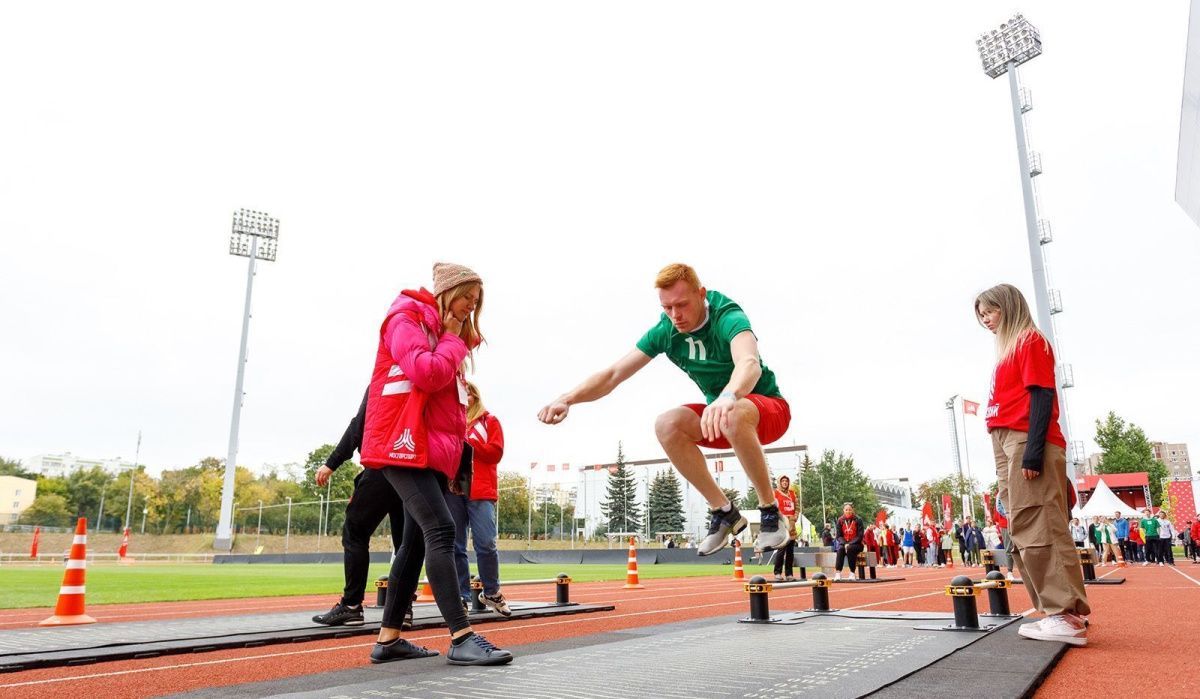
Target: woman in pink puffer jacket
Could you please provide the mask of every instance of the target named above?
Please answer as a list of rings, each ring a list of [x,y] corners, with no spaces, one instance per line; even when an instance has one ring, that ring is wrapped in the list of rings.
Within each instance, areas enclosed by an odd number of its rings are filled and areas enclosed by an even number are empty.
[[[372,664],[438,655],[399,637],[405,610],[416,588],[423,560],[438,608],[448,625],[452,640],[447,656],[450,665],[501,665],[512,661],[511,653],[497,648],[472,630],[459,595],[454,555],[455,525],[444,498],[449,481],[453,481],[461,458],[466,428],[466,389],[463,365],[482,340],[478,325],[482,302],[482,280],[475,272],[461,265],[439,263],[434,265],[434,289],[402,292],[393,303],[381,327],[375,367],[370,384],[361,456],[363,465],[380,470],[402,500],[405,516],[403,540],[391,568],[381,630],[370,657]]]

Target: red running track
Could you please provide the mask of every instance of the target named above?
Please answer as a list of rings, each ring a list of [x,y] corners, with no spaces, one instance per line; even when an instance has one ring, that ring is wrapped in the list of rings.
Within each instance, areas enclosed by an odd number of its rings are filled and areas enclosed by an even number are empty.
[[[1038,693],[1039,697],[1077,697],[1081,686],[1097,686],[1117,695],[1153,692],[1157,697],[1200,696],[1200,687],[1192,672],[1171,673],[1169,659],[1186,657],[1200,629],[1200,577],[1190,569],[1130,567],[1115,573],[1129,578],[1125,585],[1088,587],[1094,610],[1088,648],[1071,650]],[[371,636],[105,663],[69,668],[55,668],[0,675],[0,696],[47,697],[102,695],[106,697],[145,697],[365,666],[372,641]],[[693,619],[744,613],[749,606],[739,585],[725,578],[689,578],[646,581],[644,590],[624,590],[620,582],[573,584],[573,601],[616,603],[615,611],[526,621],[485,623],[476,626],[497,644],[519,653],[523,644]],[[902,570],[907,580],[869,585],[836,585],[831,594],[834,605],[844,609],[862,608],[886,610],[950,611],[943,587],[960,570]],[[97,619],[115,621],[300,609],[324,609],[333,597],[311,597],[98,606],[88,610]],[[772,593],[772,607],[778,611],[807,605],[811,593],[803,589]],[[12,628],[45,618],[47,610],[0,612],[0,623]],[[425,630],[407,638],[444,652],[449,640],[442,630]],[[1017,585],[1010,596],[1014,612],[1029,608],[1028,595]],[[552,590],[521,589],[521,599],[551,599]]]

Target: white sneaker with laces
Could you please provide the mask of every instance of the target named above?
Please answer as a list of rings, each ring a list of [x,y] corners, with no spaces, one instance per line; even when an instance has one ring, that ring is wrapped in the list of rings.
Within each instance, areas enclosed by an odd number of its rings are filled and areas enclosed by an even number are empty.
[[[1057,641],[1080,647],[1087,645],[1087,628],[1079,618],[1065,614],[1049,615],[1036,624],[1022,624],[1018,631],[1019,635],[1036,640]]]
[[[839,572],[835,574],[834,579],[835,581],[839,581],[843,578],[841,578],[841,573]]]
[[[847,580],[857,580],[856,576],[853,572],[849,572]]]

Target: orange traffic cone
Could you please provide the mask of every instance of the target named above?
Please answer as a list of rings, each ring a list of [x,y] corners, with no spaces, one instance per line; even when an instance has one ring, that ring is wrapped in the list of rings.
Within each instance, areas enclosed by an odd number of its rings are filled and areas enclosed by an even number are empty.
[[[741,581],[745,580],[740,540],[734,537],[733,543],[734,547],[733,572],[733,580],[737,581]]]
[[[435,601],[431,586],[428,581],[424,581],[421,586],[420,592],[415,601],[419,603],[427,603]]]
[[[118,562],[123,564],[132,563],[133,559],[127,557],[130,537],[130,529],[126,526],[123,537],[118,553]]]
[[[77,523],[76,531],[70,551],[54,615],[40,622],[39,626],[51,626],[96,623],[95,619],[85,614],[86,530],[86,518],[80,518]]]
[[[639,581],[637,562],[637,551],[634,537],[631,537],[628,555],[627,580],[624,589],[644,589],[644,586]]]

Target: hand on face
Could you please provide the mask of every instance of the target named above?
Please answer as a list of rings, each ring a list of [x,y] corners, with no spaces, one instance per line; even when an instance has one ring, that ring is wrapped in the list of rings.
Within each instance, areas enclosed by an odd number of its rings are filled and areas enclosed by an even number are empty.
[[[459,335],[462,330],[464,320],[455,315],[453,309],[448,309],[443,319],[443,326],[445,331],[450,334]]]

